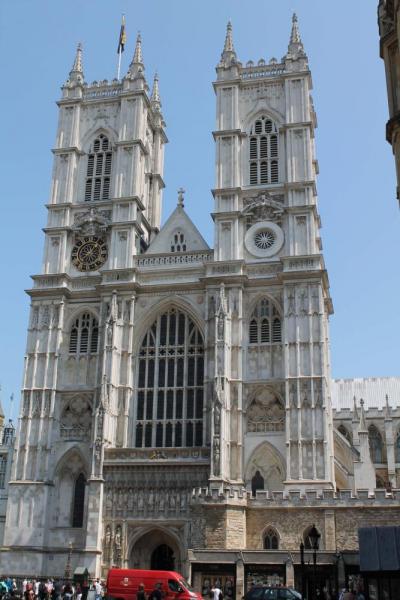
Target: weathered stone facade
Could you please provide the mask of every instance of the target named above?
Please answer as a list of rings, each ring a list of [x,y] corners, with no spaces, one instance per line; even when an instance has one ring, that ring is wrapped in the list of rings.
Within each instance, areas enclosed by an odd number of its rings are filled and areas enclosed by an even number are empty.
[[[240,63],[234,49],[230,23],[214,86],[217,99],[215,211],[215,247],[211,250],[185,211],[183,190],[179,190],[177,207],[160,230],[165,136],[157,76],[148,96],[140,37],[127,75],[120,81],[85,84],[80,46],[62,95],[42,273],[33,278],[18,439],[11,478],[5,537],[1,555],[2,571],[17,575],[63,575],[69,550],[65,541],[72,542],[72,568],[85,565],[93,575],[105,575],[110,566],[173,568],[190,577],[202,590],[213,576],[224,578],[227,597],[240,596],[248,582],[267,575],[294,584],[299,563],[298,548],[313,523],[321,533],[320,561],[328,570],[349,555],[355,566],[357,523],[397,519],[399,502],[395,486],[398,428],[394,413],[384,413],[385,443],[391,492],[377,490],[376,472],[385,469],[376,430],[367,431],[372,412],[358,400],[352,410],[337,406],[333,417],[328,321],[333,309],[321,247],[316,190],[315,119],[308,62],[294,15],[288,50],[281,62]],[[321,580],[331,583],[329,570],[321,572]],[[366,488],[353,499],[356,488]]]

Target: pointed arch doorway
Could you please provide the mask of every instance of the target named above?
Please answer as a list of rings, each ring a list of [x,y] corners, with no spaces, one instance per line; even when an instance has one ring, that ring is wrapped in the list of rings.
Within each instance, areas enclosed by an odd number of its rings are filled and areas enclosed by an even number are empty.
[[[175,571],[175,557],[172,548],[166,544],[161,544],[154,549],[151,556],[151,563],[150,568],[153,570],[162,570]]]
[[[141,532],[134,538],[131,548],[129,559],[129,568],[161,570],[172,570],[181,572],[184,565],[184,558],[180,542],[174,534],[162,529],[152,529],[147,531],[143,528]]]

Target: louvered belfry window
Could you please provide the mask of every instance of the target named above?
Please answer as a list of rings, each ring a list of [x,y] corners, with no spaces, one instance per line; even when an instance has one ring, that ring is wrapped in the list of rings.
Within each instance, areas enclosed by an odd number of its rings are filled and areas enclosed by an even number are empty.
[[[249,343],[252,345],[261,345],[275,343],[280,343],[282,340],[282,327],[280,314],[275,305],[268,298],[263,298],[257,304],[251,316],[249,326]]]
[[[204,386],[204,346],[202,337],[200,332],[189,316],[177,309],[173,308],[158,316],[144,337],[139,353],[137,364],[137,392],[135,408],[135,447],[190,447],[203,445],[203,408]]]
[[[110,196],[110,185],[112,161],[112,156],[111,145],[107,137],[102,134],[94,140],[88,159],[85,192],[85,201],[93,201],[108,200]]]
[[[249,177],[250,185],[273,184],[279,182],[278,151],[279,144],[277,127],[273,121],[267,117],[262,116],[255,121],[250,131],[249,146]]]
[[[84,313],[77,317],[71,329],[69,341],[69,354],[82,355],[93,354],[98,352],[98,344],[99,332],[97,319],[89,313]]]

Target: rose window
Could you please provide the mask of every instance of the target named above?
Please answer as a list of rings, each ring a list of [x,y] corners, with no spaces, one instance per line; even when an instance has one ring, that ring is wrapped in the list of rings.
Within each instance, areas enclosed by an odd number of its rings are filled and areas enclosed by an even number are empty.
[[[276,239],[276,235],[273,231],[269,229],[265,229],[256,233],[254,237],[254,242],[256,247],[262,250],[270,249],[274,243]]]

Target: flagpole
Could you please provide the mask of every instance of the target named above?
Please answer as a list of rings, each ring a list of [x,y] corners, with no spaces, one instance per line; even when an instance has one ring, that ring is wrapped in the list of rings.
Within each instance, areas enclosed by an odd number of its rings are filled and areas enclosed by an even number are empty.
[[[120,80],[120,76],[121,62],[121,57],[122,55],[121,48],[119,48],[118,56],[118,60],[117,77],[118,81]]]

